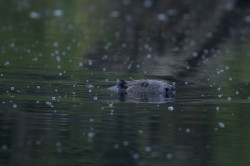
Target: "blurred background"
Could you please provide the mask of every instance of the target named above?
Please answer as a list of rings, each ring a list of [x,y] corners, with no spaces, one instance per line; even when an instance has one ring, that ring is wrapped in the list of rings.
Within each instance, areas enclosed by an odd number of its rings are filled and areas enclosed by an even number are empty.
[[[0,165],[61,165],[115,165],[146,166],[185,165],[247,165],[250,161],[250,133],[249,112],[250,90],[249,86],[250,78],[250,2],[243,0],[219,0],[215,1],[183,0],[94,0],[90,1],[78,0],[69,1],[65,0],[0,0]],[[148,98],[125,98],[122,103],[118,96],[106,90],[107,87],[115,85],[117,79],[131,80],[136,79],[156,79],[175,83],[177,91],[176,97],[163,103],[153,102]]]

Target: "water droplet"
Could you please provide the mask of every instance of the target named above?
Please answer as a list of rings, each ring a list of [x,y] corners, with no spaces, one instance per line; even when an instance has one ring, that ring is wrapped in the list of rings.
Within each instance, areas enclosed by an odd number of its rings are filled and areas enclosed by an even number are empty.
[[[139,159],[139,157],[140,157],[138,153],[134,153],[133,156],[134,159]]]
[[[9,60],[8,62],[7,60],[5,63],[4,61],[4,66],[9,66],[10,64]]]
[[[220,122],[218,123],[219,127],[224,128],[225,126],[226,125],[222,122]]]
[[[119,144],[114,144],[114,149],[118,149],[120,147]]]
[[[190,133],[191,130],[188,128],[186,128],[185,131],[186,133]]]
[[[79,67],[83,67],[83,62],[79,62],[78,66],[79,64]]]
[[[151,151],[151,147],[150,146],[146,146],[145,148],[144,146],[144,149],[146,152],[150,152]]]
[[[167,19],[166,15],[162,13],[157,15],[157,19],[160,21],[166,21]]]
[[[55,9],[57,10],[54,10],[53,14],[55,15],[53,16],[59,17],[63,16],[63,11],[59,9]]]
[[[128,146],[129,144],[129,142],[128,141],[124,141],[123,144],[124,146]]]
[[[153,1],[151,0],[145,0],[143,4],[144,7],[149,8],[153,5]]]
[[[90,132],[87,134],[88,138],[93,138],[94,137],[94,133],[92,132]]]
[[[33,11],[31,12],[30,13],[30,18],[35,19],[39,19],[41,17],[40,13]]]
[[[13,108],[16,109],[17,108],[17,104],[13,104]]]
[[[167,159],[172,159],[173,158],[173,154],[171,153],[167,153],[166,156]]]
[[[174,109],[174,107],[173,106],[169,106],[168,109],[169,111],[173,111]]]

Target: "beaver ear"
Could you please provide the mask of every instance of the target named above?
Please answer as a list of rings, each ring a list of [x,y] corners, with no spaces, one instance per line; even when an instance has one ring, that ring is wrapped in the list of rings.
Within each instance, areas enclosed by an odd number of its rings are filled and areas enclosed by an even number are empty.
[[[120,81],[117,81],[117,84],[118,88],[127,89],[127,86],[124,85],[126,85],[126,81],[122,80],[118,80]]]

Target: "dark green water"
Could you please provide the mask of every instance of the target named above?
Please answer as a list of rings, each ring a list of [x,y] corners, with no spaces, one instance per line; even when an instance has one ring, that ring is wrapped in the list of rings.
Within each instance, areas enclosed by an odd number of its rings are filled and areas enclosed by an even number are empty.
[[[0,137],[0,165],[37,166],[91,165],[120,166],[146,166],[185,165],[189,166],[250,165],[250,111],[250,47],[250,16],[248,8],[234,8],[222,0],[219,4],[208,3],[210,8],[204,3],[204,15],[202,15],[210,29],[197,28],[203,23],[197,16],[202,6],[191,6],[195,2],[177,4],[170,1],[114,1],[96,1],[92,2],[82,1],[6,1],[0,0]],[[158,79],[176,83],[177,95],[166,103],[151,102],[125,99],[122,103],[118,96],[110,92],[106,88],[114,85],[117,79]],[[220,34],[212,42],[208,32],[221,27],[219,23],[231,14],[236,16],[237,26],[228,25],[221,30],[216,30],[215,35]],[[205,16],[215,10],[213,6],[218,7],[218,21]],[[185,31],[191,23],[193,27],[182,39],[179,31]],[[196,52],[200,54],[202,49],[202,55],[199,61],[194,60]]]

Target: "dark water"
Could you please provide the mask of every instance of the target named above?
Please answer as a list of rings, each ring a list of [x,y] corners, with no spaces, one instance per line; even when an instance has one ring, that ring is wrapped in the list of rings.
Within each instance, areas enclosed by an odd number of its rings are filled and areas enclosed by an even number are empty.
[[[2,1],[0,3],[0,49],[0,165],[61,165],[104,165],[108,166],[127,165],[147,165],[154,166],[177,165],[203,166],[230,165],[249,165],[250,161],[250,111],[250,47],[250,14],[247,3],[243,1],[229,1],[205,2],[199,6],[195,1],[186,2],[164,1],[97,1],[93,2],[81,1]],[[164,103],[125,99],[122,103],[119,97],[105,88],[114,85],[117,79],[156,79],[176,83],[176,96]]]

